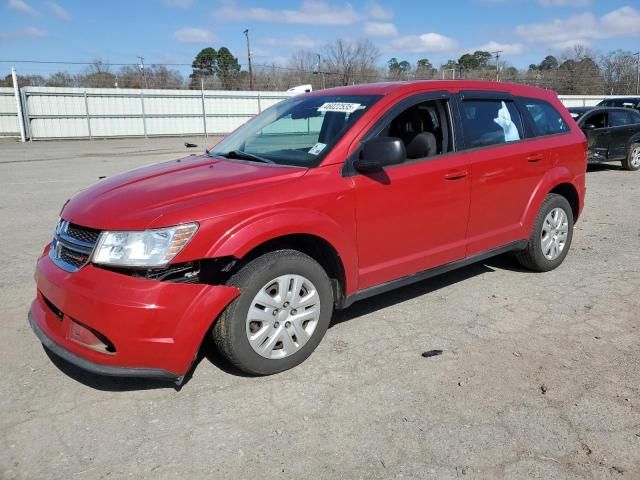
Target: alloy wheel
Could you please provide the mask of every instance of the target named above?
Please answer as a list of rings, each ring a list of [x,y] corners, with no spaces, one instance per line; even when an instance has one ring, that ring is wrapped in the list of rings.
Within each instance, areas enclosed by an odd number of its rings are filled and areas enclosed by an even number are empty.
[[[569,228],[567,213],[561,208],[553,208],[547,215],[543,223],[541,235],[541,246],[544,256],[549,260],[555,260],[560,256],[564,249],[567,241]]]

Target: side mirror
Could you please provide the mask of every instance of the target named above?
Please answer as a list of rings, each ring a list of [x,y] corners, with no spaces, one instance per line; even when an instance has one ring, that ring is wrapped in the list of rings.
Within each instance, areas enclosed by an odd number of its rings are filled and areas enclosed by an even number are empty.
[[[592,124],[584,124],[582,127],[583,130],[595,130],[596,128],[596,126]]]
[[[355,169],[360,172],[367,172],[379,170],[387,166],[403,163],[406,159],[406,153],[404,144],[401,139],[394,137],[379,137],[370,139],[365,142],[361,151],[360,158],[354,162]]]

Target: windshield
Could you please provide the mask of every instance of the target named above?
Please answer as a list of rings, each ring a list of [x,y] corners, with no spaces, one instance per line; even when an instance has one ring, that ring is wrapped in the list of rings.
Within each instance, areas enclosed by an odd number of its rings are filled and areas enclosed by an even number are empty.
[[[294,166],[309,167],[317,166],[321,160],[347,131],[381,96],[367,95],[325,95],[295,97],[281,102],[266,110],[252,119],[214,147],[209,155]]]

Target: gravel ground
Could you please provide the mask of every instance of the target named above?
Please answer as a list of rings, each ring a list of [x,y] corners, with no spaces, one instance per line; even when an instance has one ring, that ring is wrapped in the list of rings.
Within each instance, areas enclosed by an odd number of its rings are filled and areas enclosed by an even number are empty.
[[[640,478],[640,213],[640,173],[628,173],[614,166],[589,169],[586,213],[577,224],[571,253],[560,268],[544,275],[522,271],[510,257],[501,257],[368,300],[338,313],[321,346],[301,367],[267,378],[248,378],[233,371],[208,344],[192,378],[178,391],[163,383],[93,377],[47,354],[29,328],[25,315],[34,294],[33,270],[36,257],[50,237],[61,205],[73,192],[107,174],[184,155],[183,139],[52,142],[25,144],[0,141],[0,239],[6,255],[0,273],[0,339],[0,479],[187,478],[410,478],[431,479],[469,478],[506,479]],[[442,348],[442,355],[423,359],[421,352]]]

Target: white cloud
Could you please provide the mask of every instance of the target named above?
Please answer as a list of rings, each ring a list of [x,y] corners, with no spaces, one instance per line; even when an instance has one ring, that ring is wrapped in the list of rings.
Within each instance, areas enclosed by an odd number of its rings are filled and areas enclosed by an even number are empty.
[[[266,38],[259,40],[259,43],[270,46],[282,46],[294,48],[299,49],[307,49],[316,48],[322,44],[318,41],[305,36],[293,36],[295,37],[281,38]]]
[[[502,51],[502,55],[513,55],[511,56],[522,54],[524,51],[524,45],[521,43],[502,43],[494,41],[490,41],[472,50],[474,51],[479,50],[485,51],[494,52],[499,50]]]
[[[71,15],[68,11],[58,4],[54,2],[48,1],[50,2],[46,2],[47,7],[48,7],[52,14],[63,20],[71,20]]]
[[[231,1],[225,1],[222,7],[213,13],[218,17],[227,20],[236,20],[281,23],[317,25],[350,25],[360,20],[361,16],[347,3],[341,5],[331,4],[321,0],[304,0],[297,9],[271,9],[260,7],[242,7]]]
[[[187,9],[191,7],[193,3],[193,0],[164,0],[163,2],[166,6],[170,7],[177,8]]]
[[[35,27],[27,27],[18,31],[0,32],[0,39],[5,40],[13,40],[23,38],[35,38],[44,37],[48,34],[44,31]]]
[[[34,9],[24,0],[8,0],[8,8],[12,9],[21,13],[29,15],[38,15],[38,12]]]
[[[584,7],[590,4],[592,2],[589,0],[538,0],[539,4],[544,7]]]
[[[367,10],[367,16],[372,19],[377,20],[388,20],[393,18],[393,13],[388,9],[376,2],[373,2],[368,5]]]
[[[627,6],[612,11],[597,19],[592,13],[577,14],[564,19],[555,19],[551,22],[516,26],[515,33],[527,42],[541,44],[558,49],[566,48],[575,44],[590,45],[592,40],[612,38],[636,37],[640,36],[640,12],[632,7]]]
[[[457,42],[452,38],[436,33],[431,32],[419,35],[411,35],[394,39],[391,43],[396,50],[409,53],[444,52],[454,50],[457,46]]]
[[[200,28],[190,27],[186,27],[176,31],[174,34],[174,39],[181,43],[210,43],[216,39],[215,35],[211,32],[207,30]]]
[[[363,32],[366,35],[374,37],[385,37],[389,38],[398,36],[398,32],[396,27],[393,23],[379,22],[366,22]]]

